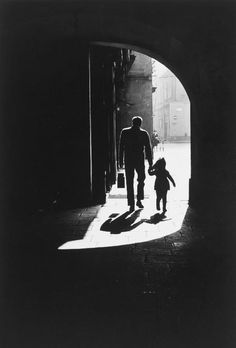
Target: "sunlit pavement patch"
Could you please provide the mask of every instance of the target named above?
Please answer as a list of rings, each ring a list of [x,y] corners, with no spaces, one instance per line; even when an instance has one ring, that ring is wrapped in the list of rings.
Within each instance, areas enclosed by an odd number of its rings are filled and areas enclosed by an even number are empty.
[[[142,210],[138,209],[134,212],[129,214],[129,213],[122,210],[125,203],[121,204],[119,198],[119,204],[116,203],[112,204],[109,200],[108,204],[101,208],[97,216],[90,225],[83,240],[77,240],[69,241],[58,248],[61,250],[78,249],[99,248],[125,245],[144,242],[164,237],[180,230],[185,215],[188,207],[187,202],[177,202],[169,203],[169,208],[167,213],[164,217],[156,218],[157,212],[148,206]],[[118,220],[121,216],[122,220]]]

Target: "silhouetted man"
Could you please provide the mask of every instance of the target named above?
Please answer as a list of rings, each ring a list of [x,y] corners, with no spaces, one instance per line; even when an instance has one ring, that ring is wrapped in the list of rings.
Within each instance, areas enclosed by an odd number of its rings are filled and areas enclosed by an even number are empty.
[[[132,127],[124,128],[121,132],[120,140],[119,157],[119,162],[121,169],[125,163],[125,169],[127,190],[127,194],[128,204],[130,207],[130,211],[133,211],[135,203],[134,196],[134,189],[133,182],[135,170],[137,173],[137,179],[138,183],[137,188],[137,201],[136,205],[140,208],[143,208],[142,202],[140,201],[144,199],[144,192],[145,170],[145,153],[147,159],[149,163],[149,169],[152,165],[152,154],[149,135],[147,131],[140,128],[142,123],[142,118],[138,116],[132,118]]]

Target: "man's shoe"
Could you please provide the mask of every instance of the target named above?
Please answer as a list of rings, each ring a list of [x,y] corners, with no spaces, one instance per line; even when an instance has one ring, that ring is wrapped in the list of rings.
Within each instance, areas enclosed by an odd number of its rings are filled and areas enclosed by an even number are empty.
[[[138,199],[136,205],[140,208],[144,208],[144,207],[141,201],[139,200]]]
[[[134,205],[130,205],[129,212],[133,212],[135,209]]]

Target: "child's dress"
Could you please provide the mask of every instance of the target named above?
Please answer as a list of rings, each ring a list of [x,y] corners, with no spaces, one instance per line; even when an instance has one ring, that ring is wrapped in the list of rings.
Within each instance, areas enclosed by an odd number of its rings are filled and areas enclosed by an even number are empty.
[[[153,171],[152,170],[151,175],[155,175],[156,177],[154,188],[154,189],[160,193],[165,193],[170,189],[170,185],[169,182],[168,177],[170,177],[170,175],[168,171],[166,170],[159,170],[157,169]]]

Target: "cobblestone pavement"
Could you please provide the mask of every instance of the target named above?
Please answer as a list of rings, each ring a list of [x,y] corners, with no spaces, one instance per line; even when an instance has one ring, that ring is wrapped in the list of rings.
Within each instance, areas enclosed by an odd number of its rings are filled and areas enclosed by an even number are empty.
[[[166,150],[167,166],[177,183],[176,192],[173,188],[168,197],[168,210],[165,220],[154,223],[150,218],[155,211],[152,178],[147,178],[145,208],[126,216],[128,223],[122,224],[118,218],[126,212],[125,193],[114,187],[105,206],[97,206],[60,212],[53,212],[33,217],[27,224],[20,222],[10,222],[3,252],[5,265],[3,278],[5,284],[2,296],[4,321],[1,347],[6,348],[142,348],[233,348],[235,341],[235,313],[234,296],[235,292],[234,259],[230,250],[232,239],[225,237],[232,227],[226,229],[226,221],[220,217],[216,221],[214,212],[201,216],[187,206],[188,192],[186,183],[189,177],[188,166],[183,166],[182,162],[189,151],[180,144],[178,157],[174,145],[170,144]],[[57,248],[68,243],[75,243],[70,250]],[[118,219],[118,223],[112,225],[110,220]]]

